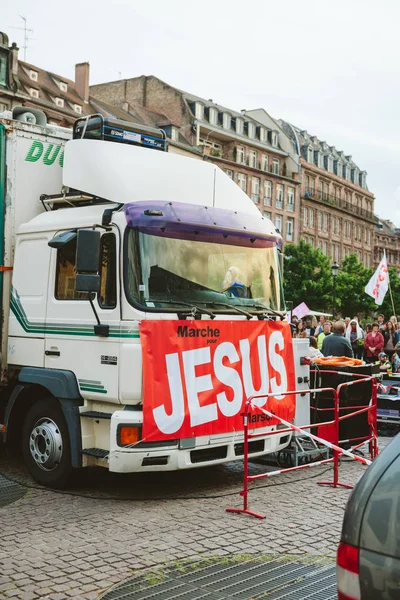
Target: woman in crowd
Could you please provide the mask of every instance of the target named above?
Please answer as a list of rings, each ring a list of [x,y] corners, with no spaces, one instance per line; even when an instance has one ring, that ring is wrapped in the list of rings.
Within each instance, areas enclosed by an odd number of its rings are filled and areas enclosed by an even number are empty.
[[[317,339],[314,337],[312,335],[309,339],[309,345],[308,356],[311,358],[323,357],[323,356],[322,352],[318,349]]]
[[[397,340],[397,331],[394,326],[392,318],[386,323],[386,329],[384,333],[384,350],[390,361],[394,353]]]
[[[392,372],[395,373],[400,373],[400,343],[397,343],[395,347],[395,351],[392,358]]]
[[[367,363],[374,363],[377,361],[379,353],[382,351],[384,344],[384,340],[383,336],[379,331],[379,325],[376,321],[372,326],[372,332],[367,334],[364,341],[364,347],[366,351],[366,355],[365,359]]]
[[[304,329],[304,324],[302,320],[299,320],[296,327],[296,330],[293,337],[296,338],[307,338],[307,334],[305,328]]]
[[[363,332],[356,319],[352,319],[349,323],[346,330],[346,337],[349,341],[351,345],[353,352],[355,358],[360,359],[362,355],[363,351],[363,347],[360,345],[359,341],[363,339]]]

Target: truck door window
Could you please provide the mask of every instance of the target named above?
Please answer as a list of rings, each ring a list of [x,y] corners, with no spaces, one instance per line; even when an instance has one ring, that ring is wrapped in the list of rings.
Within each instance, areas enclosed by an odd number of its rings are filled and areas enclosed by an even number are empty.
[[[117,291],[116,280],[116,238],[114,233],[107,233],[102,236],[101,241],[100,290],[98,296],[98,300],[99,306],[105,309],[110,309],[115,308],[117,303],[116,300]]]
[[[98,295],[98,300],[99,306],[106,309],[110,309],[116,307],[116,239],[114,233],[107,233],[102,236],[101,241],[100,266],[100,291]],[[55,297],[59,300],[87,300],[88,296],[87,292],[77,292],[75,288],[76,274],[76,238],[58,250],[57,255],[56,282]]]

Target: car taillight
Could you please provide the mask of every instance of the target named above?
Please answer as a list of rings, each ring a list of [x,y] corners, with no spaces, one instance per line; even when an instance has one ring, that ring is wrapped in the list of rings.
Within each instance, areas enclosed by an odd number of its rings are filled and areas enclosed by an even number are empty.
[[[359,575],[359,549],[353,546],[340,542],[337,553],[337,578],[338,600],[360,600],[361,598]]]

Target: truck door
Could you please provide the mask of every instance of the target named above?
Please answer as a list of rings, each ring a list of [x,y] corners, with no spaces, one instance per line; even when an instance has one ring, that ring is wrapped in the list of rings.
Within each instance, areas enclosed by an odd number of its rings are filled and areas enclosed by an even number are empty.
[[[75,374],[83,397],[92,400],[118,403],[119,336],[120,326],[120,316],[118,270],[118,251],[119,239],[115,232],[104,232],[101,238],[100,267],[100,290],[93,301],[101,323],[109,325],[109,337],[101,337],[95,334],[94,329],[96,322],[95,316],[85,293],[75,292],[75,273],[76,237],[58,249],[52,249],[51,254],[46,323],[45,350],[45,366],[49,368],[70,370]]]

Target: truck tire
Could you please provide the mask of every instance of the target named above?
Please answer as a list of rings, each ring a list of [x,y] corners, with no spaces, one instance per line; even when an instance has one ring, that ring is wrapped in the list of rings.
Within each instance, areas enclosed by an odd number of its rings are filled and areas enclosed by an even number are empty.
[[[65,487],[72,472],[70,444],[68,431],[62,411],[57,399],[52,397],[39,400],[33,404],[26,416],[23,428],[22,441],[22,447],[24,460],[29,472],[38,483],[48,487],[61,488]]]

